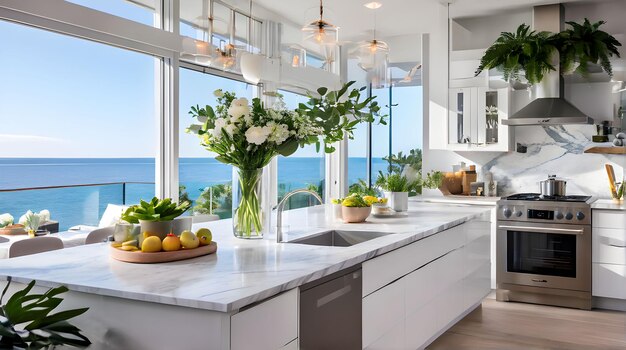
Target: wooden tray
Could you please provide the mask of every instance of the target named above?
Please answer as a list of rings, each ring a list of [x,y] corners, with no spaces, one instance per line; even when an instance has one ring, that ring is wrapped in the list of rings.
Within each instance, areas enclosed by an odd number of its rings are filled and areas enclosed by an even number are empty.
[[[0,235],[22,235],[27,234],[27,231],[23,228],[1,228],[0,231]]]
[[[170,262],[175,261],[189,259],[210,254],[215,253],[217,249],[217,244],[213,241],[210,245],[200,246],[193,249],[186,249],[168,252],[161,252],[145,253],[138,251],[130,252],[132,251],[126,251],[110,246],[110,256],[114,259],[121,261],[133,263],[138,263],[142,264]]]

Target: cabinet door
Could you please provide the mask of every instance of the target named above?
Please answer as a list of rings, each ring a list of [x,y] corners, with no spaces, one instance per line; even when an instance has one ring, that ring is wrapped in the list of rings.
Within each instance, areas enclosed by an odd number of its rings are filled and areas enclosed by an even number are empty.
[[[626,265],[603,264],[597,263],[592,263],[592,270],[593,275],[592,284],[592,295],[595,296],[622,299],[626,299]]]
[[[363,299],[363,311],[362,315],[363,321],[362,326],[363,348],[370,349],[398,348],[393,346],[397,333],[404,330],[405,309],[404,296],[405,291],[403,278],[369,295]],[[404,339],[403,335],[400,339]]]
[[[231,350],[238,350],[257,349],[260,350],[275,350],[283,347],[298,337],[298,289],[295,288],[260,304],[245,310],[236,314],[231,317]],[[271,327],[267,324],[271,319]]]
[[[622,229],[593,228],[592,241],[592,262],[596,263],[617,264],[626,265],[626,230]]]
[[[448,129],[449,131],[448,139],[450,144],[458,144],[474,142],[471,138],[472,127],[471,98],[471,88],[449,89],[449,115],[448,119],[449,125]]]

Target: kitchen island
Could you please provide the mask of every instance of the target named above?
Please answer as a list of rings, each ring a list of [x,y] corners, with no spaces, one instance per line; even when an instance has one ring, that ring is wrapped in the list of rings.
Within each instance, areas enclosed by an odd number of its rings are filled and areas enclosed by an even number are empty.
[[[42,287],[65,285],[70,289],[63,306],[67,308],[89,306],[91,310],[76,321],[94,343],[95,349],[172,349],[225,349],[246,348],[246,340],[257,349],[272,348],[297,348],[297,290],[299,286],[356,265],[363,264],[363,347],[382,348],[375,343],[385,336],[395,337],[392,330],[374,339],[368,329],[372,320],[367,318],[374,299],[389,287],[395,288],[415,271],[437,259],[440,265],[447,260],[439,257],[450,255],[459,266],[439,266],[453,272],[455,280],[449,283],[465,280],[473,273],[477,275],[474,295],[459,290],[458,298],[463,302],[461,311],[431,310],[436,313],[448,312],[451,320],[457,319],[478,305],[489,289],[489,256],[490,212],[488,208],[458,205],[410,203],[408,215],[402,218],[369,218],[366,223],[342,224],[328,218],[324,205],[285,213],[285,222],[290,225],[285,240],[289,241],[316,232],[329,229],[372,231],[390,234],[348,247],[330,247],[276,242],[271,235],[262,240],[243,240],[233,238],[229,220],[197,225],[211,228],[218,246],[217,254],[184,261],[147,265],[128,264],[110,259],[107,244],[97,244],[54,251],[0,262],[0,277],[11,277],[13,290],[32,280]],[[461,274],[467,266],[464,259],[475,259],[477,269]],[[426,244],[430,244],[424,253],[417,254],[415,248]],[[446,279],[441,270],[431,277]],[[410,299],[409,289],[403,289],[403,298]],[[432,336],[422,341],[428,341],[443,329],[434,329]],[[415,298],[419,299],[423,291],[417,289]],[[402,328],[406,325],[402,308]],[[479,245],[470,244],[475,238]],[[458,229],[473,224],[469,229]],[[433,254],[432,260],[424,258]]]

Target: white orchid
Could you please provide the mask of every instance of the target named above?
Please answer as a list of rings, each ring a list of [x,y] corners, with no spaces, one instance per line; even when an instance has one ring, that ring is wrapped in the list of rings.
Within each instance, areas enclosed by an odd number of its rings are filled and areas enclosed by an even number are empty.
[[[40,218],[41,222],[45,222],[50,221],[50,214],[49,210],[45,209],[43,210],[41,210],[38,214]]]
[[[8,213],[6,213],[0,215],[0,228],[7,227],[5,226],[11,225],[14,223],[14,219],[12,215]]]
[[[226,133],[232,137],[238,130],[237,126],[233,123],[228,123],[223,129]]]
[[[245,132],[245,136],[248,143],[257,145],[261,145],[266,141],[268,137],[271,132],[271,128],[266,127],[252,126]]]

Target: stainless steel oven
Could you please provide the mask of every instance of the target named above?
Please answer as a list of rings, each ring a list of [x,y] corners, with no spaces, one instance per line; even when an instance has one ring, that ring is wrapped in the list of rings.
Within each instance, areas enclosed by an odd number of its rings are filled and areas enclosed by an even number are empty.
[[[528,302],[573,307],[587,309],[591,308],[591,227],[590,208],[586,201],[566,204],[554,201],[537,201],[533,202],[504,200],[499,203],[496,242],[496,264],[497,296],[498,300]]]

